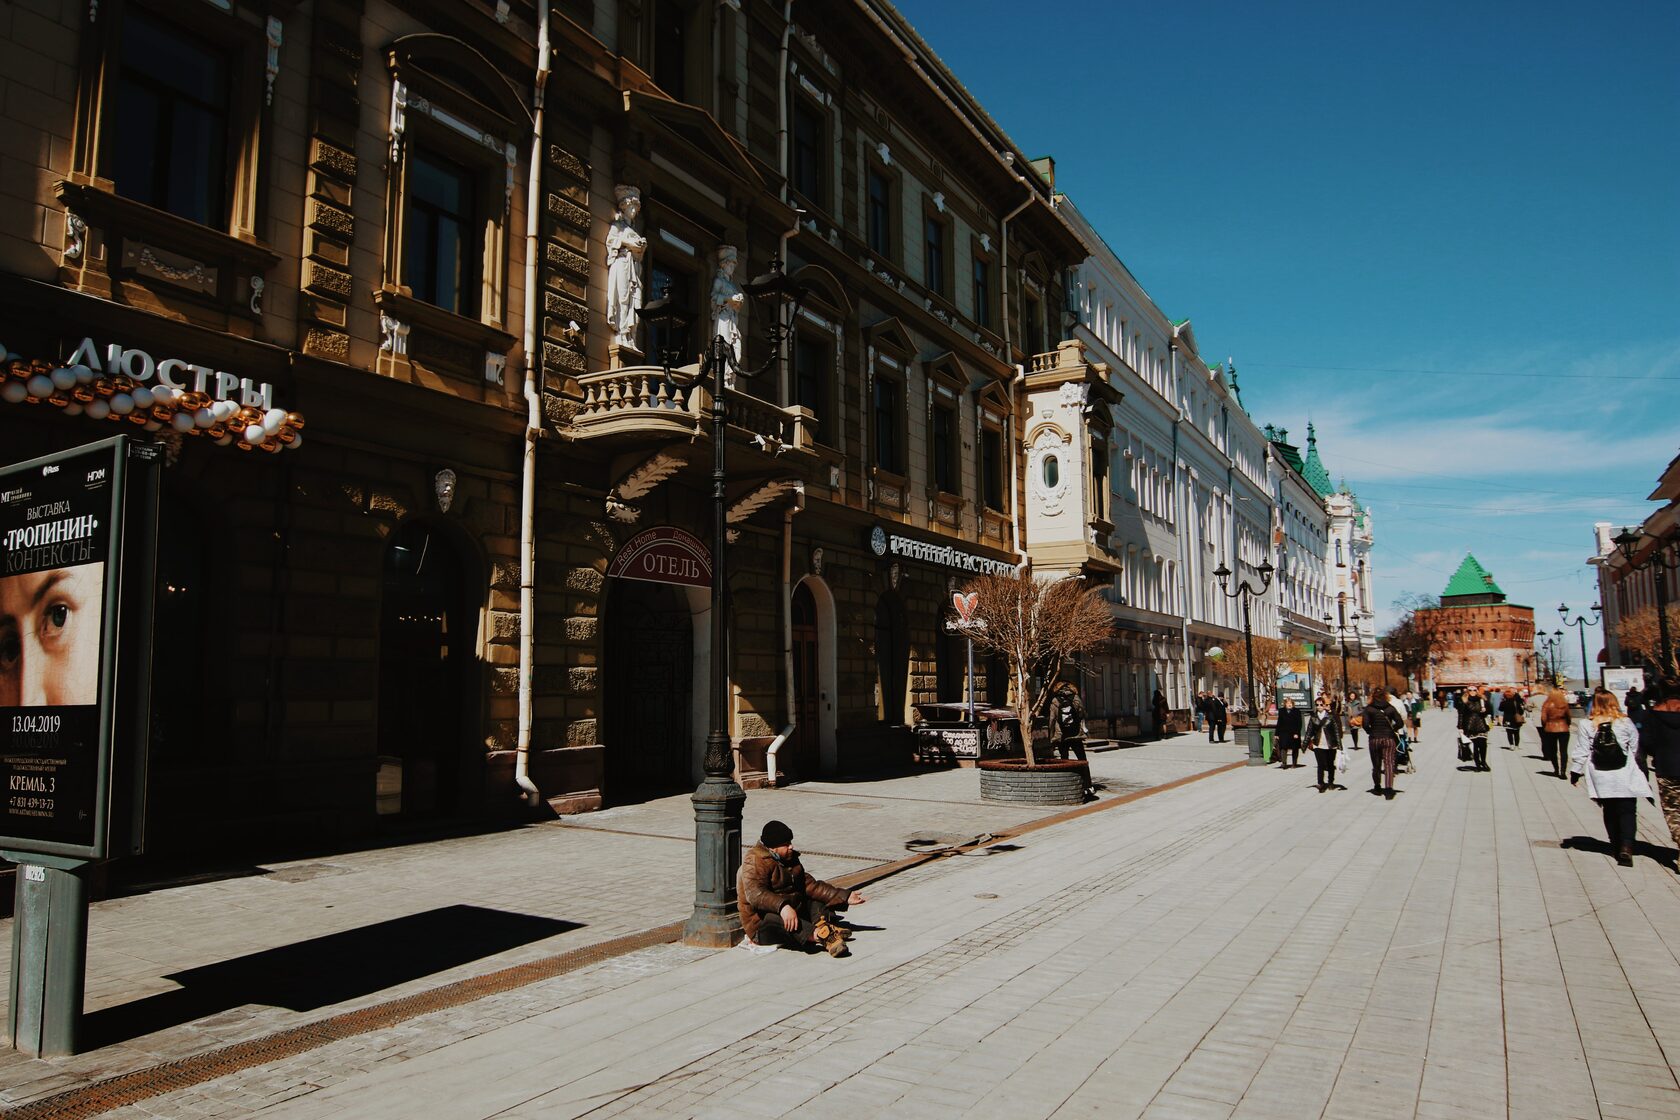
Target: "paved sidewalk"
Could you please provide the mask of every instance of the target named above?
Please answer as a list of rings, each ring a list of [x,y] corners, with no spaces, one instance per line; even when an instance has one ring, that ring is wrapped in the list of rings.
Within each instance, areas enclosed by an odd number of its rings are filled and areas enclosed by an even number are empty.
[[[72,1058],[44,1061],[0,1051],[0,1107],[237,1043],[679,921],[687,916],[693,892],[693,816],[688,797],[678,796],[501,832],[254,867],[247,875],[154,890],[94,903],[90,923],[86,1030],[98,1049]],[[830,877],[905,858],[919,850],[1018,827],[1057,811],[980,803],[974,770],[927,770],[887,780],[814,783],[749,793],[745,821],[749,837],[774,816],[792,823],[814,873]],[[1107,798],[1176,780],[1241,758],[1240,746],[1180,735],[1156,744],[1093,755],[1093,771]],[[10,943],[10,921],[0,921],[0,944]],[[0,978],[9,970],[9,955],[0,955]]]
[[[1457,771],[1444,716],[1429,717],[1417,772],[1393,803],[1365,795],[1356,766],[1344,792],[1318,794],[1309,770],[1243,769],[1028,835],[1013,852],[927,865],[884,883],[856,920],[882,929],[859,933],[853,958],[703,953],[667,945],[441,1015],[114,1111],[109,1116],[406,1117],[954,1117],[1341,1118],[1404,1117],[1665,1118],[1680,1115],[1680,880],[1652,857],[1672,855],[1656,813],[1641,807],[1642,859],[1625,871],[1600,850],[1559,840],[1598,837],[1597,811],[1579,790],[1543,775],[1531,741],[1522,754],[1495,749],[1492,775]]]

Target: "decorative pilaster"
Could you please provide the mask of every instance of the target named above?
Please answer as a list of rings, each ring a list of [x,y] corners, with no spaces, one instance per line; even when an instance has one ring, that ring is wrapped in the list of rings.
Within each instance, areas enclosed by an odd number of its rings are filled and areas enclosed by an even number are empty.
[[[317,0],[312,27],[313,68],[309,113],[310,140],[304,220],[303,300],[300,309],[304,332],[303,351],[345,362],[350,356],[347,317],[351,288],[349,261],[354,225],[352,216],[358,168],[355,146],[360,108],[358,77],[362,62],[360,26],[365,0]]]

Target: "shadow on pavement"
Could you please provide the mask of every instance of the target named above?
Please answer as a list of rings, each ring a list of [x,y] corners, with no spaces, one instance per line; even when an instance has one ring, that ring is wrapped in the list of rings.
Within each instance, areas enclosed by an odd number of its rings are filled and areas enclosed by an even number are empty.
[[[1634,856],[1644,857],[1671,869],[1675,869],[1680,855],[1675,849],[1652,845],[1642,841],[1636,841],[1634,847]],[[1564,849],[1591,852],[1613,857],[1614,852],[1607,840],[1578,835],[1562,839],[1557,846]]]
[[[87,1014],[82,1023],[87,1048],[103,1047],[247,1005],[267,1005],[303,1013],[350,1000],[581,927],[578,923],[458,904],[294,943],[169,975],[181,988]]]

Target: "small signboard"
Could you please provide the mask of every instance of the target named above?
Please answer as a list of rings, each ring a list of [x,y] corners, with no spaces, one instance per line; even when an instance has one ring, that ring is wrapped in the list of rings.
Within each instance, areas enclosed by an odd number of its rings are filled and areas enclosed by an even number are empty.
[[[1278,661],[1277,666],[1277,685],[1276,698],[1279,705],[1286,699],[1294,699],[1297,709],[1304,709],[1311,705],[1312,699],[1311,663],[1307,661]]]
[[[651,582],[710,588],[712,584],[712,563],[709,551],[693,534],[672,526],[657,526],[646,530],[633,537],[619,549],[607,571],[607,576]]]
[[[1626,695],[1630,688],[1637,687],[1643,692],[1645,687],[1645,674],[1643,668],[1633,667],[1606,667],[1602,669],[1604,687],[1615,695],[1621,708],[1626,711]]]
[[[127,440],[120,437],[0,469],[0,849],[88,859],[105,856],[109,815],[123,509]]]

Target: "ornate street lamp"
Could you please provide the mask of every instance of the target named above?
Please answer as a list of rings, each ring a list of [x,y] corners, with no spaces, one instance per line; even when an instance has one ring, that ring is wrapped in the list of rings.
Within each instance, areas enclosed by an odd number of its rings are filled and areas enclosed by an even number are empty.
[[[1555,688],[1558,674],[1558,668],[1557,657],[1563,635],[1561,630],[1557,630],[1549,635],[1543,631],[1539,632],[1538,641],[1546,666],[1546,671],[1549,685]]]
[[[1666,676],[1674,672],[1673,648],[1667,615],[1668,599],[1668,573],[1680,567],[1680,561],[1669,555],[1667,542],[1658,539],[1649,556],[1641,563],[1634,562],[1646,534],[1626,528],[1613,539],[1630,572],[1649,568],[1653,569],[1661,652],[1659,675]]]
[[[1253,587],[1246,578],[1238,579],[1236,590],[1231,590],[1229,586],[1233,574],[1222,562],[1214,573],[1222,593],[1231,598],[1239,598],[1242,606],[1249,702],[1254,719],[1248,724],[1249,746],[1248,765],[1265,765],[1260,726],[1262,712],[1255,686],[1250,609],[1250,599],[1263,594],[1270,585],[1275,569],[1268,558],[1257,570],[1261,580],[1258,588]]]
[[[1346,593],[1339,593],[1337,599],[1337,614],[1334,619],[1327,613],[1321,617],[1328,628],[1334,623],[1334,630],[1339,636],[1342,671],[1342,697],[1338,698],[1337,707],[1339,711],[1350,689],[1350,682],[1348,676],[1348,653],[1346,641],[1346,635],[1349,629],[1357,633],[1357,624],[1360,618],[1358,611],[1350,614],[1346,611]]]
[[[774,259],[770,271],[741,286],[743,292],[770,312],[765,333],[772,350],[762,365],[747,369],[736,356],[735,344],[715,332],[692,371],[672,368],[682,352],[662,347],[658,357],[668,384],[685,388],[710,376],[714,520],[710,609],[710,728],[703,760],[704,776],[693,796],[696,833],[696,877],[694,910],[683,931],[685,944],[726,949],[739,939],[740,927],[736,904],[736,879],[739,868],[744,792],[733,777],[728,719],[728,679],[725,647],[728,588],[725,451],[727,428],[726,387],[737,377],[753,378],[777,365],[807,290],[804,285],[784,275],[782,261]],[[669,338],[680,336],[690,317],[673,305],[668,291],[642,308],[642,317]]]
[[[1579,614],[1572,622],[1569,617],[1569,607],[1561,602],[1558,609],[1564,626],[1576,628],[1579,632],[1583,673],[1583,691],[1590,689],[1590,670],[1587,657],[1584,628],[1590,623],[1597,623],[1597,618],[1589,620],[1584,613]],[[1596,603],[1589,608],[1596,617],[1601,611],[1601,605]]]

